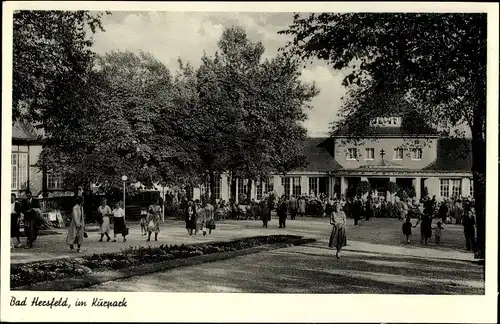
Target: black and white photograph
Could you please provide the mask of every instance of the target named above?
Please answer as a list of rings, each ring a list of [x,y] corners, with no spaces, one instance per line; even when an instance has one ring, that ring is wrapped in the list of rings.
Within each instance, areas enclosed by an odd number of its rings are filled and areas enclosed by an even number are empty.
[[[448,6],[428,3],[406,7],[401,3],[370,3],[369,10],[357,3],[265,3],[141,4],[137,2],[68,2],[18,5],[4,1],[3,54],[10,57],[3,58],[2,163],[2,320],[35,320],[55,320],[57,314],[77,320],[148,320],[148,316],[171,321],[265,320],[254,312],[273,313],[275,319],[306,320],[307,307],[321,308],[321,321],[345,320],[388,321],[392,312],[408,323],[417,318],[430,322],[454,318],[481,323],[496,320],[497,263],[498,95],[498,4]],[[6,216],[8,187],[10,186],[11,217]]]

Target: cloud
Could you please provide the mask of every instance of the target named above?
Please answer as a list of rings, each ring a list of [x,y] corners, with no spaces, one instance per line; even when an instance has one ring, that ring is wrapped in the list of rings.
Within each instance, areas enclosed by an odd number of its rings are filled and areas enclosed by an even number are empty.
[[[177,70],[177,59],[180,57],[196,66],[201,62],[201,57],[204,51],[210,55],[216,51],[218,41],[225,27],[239,26],[245,29],[250,40],[262,42],[266,49],[263,58],[272,58],[278,53],[278,49],[286,44],[288,36],[279,35],[278,31],[285,29],[292,21],[292,13],[254,13],[222,12],[113,12],[112,16],[104,16],[103,23],[106,32],[95,34],[94,48],[97,53],[103,54],[112,50],[127,50],[135,52],[142,51],[148,52],[161,61],[172,71]],[[316,62],[302,70],[302,80],[306,82],[314,82],[321,93],[312,101],[313,109],[306,112],[309,118],[304,124],[311,136],[322,135],[329,131],[329,123],[335,118],[341,103],[341,97],[346,93],[341,85],[342,75],[334,72],[323,63]]]

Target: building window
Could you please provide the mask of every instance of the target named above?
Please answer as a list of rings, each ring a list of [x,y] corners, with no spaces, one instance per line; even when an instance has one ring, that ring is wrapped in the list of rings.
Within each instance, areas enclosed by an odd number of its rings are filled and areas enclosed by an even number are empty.
[[[455,197],[460,197],[461,195],[461,179],[453,179],[452,181],[451,179],[452,191],[452,196]]]
[[[470,182],[470,196],[473,197],[474,197],[474,189],[473,184],[473,180],[471,177]]]
[[[350,160],[356,160],[357,158],[357,148],[349,148],[348,150],[348,154],[347,159]]]
[[[11,154],[11,166],[12,178],[11,189],[19,190],[27,188],[28,180],[28,153],[20,153],[16,152]]]
[[[247,193],[248,185],[248,181],[245,179],[238,179],[237,186],[238,184],[238,196],[242,195],[240,194],[245,194]]]
[[[53,174],[49,173],[48,175],[47,173],[47,187],[49,190],[53,190],[62,189],[62,180],[61,176],[57,174]]]
[[[272,176],[270,176],[266,182],[266,192],[268,192],[269,193],[274,191],[274,177]]]
[[[220,199],[221,197],[221,180],[220,176],[215,179],[214,191],[213,196],[214,194],[215,199]]]
[[[311,193],[312,192],[316,197],[318,194],[319,182],[319,178],[314,177],[310,177],[312,178],[309,178],[309,193]]]
[[[395,148],[394,151],[394,155],[393,159],[396,160],[403,160],[404,152],[403,148]]]
[[[256,194],[256,198],[257,200],[261,200],[263,195],[263,182],[261,181],[257,181],[256,184],[256,189],[257,193]]]
[[[449,180],[447,179],[440,179],[440,196],[443,197],[448,197],[450,196],[449,185]]]
[[[412,159],[415,160],[422,160],[423,152],[422,154],[422,150],[421,148],[417,148],[412,150]]]
[[[292,196],[296,197],[296,198],[300,196],[301,194],[301,178],[299,177],[295,177],[293,178],[292,179],[293,183],[292,192]]]
[[[374,148],[366,148],[365,151],[365,160],[374,160]]]
[[[284,193],[286,196],[290,195],[290,179],[292,178],[286,177],[282,177],[282,185],[284,189]]]

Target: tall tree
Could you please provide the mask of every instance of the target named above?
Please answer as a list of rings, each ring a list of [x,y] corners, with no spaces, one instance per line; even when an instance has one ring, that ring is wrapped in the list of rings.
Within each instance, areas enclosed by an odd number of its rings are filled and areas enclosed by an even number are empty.
[[[225,30],[219,42],[219,51],[212,57],[204,56],[202,64],[198,71],[198,87],[200,102],[199,112],[203,117],[200,145],[200,154],[211,180],[212,190],[214,185],[214,176],[227,171],[231,173],[233,182],[231,195],[235,196],[235,179],[240,178],[249,179],[251,191],[252,181],[267,176],[270,172],[278,170],[289,171],[304,164],[305,159],[299,157],[303,153],[297,148],[305,137],[306,130],[298,123],[306,118],[302,110],[307,107],[309,102],[317,93],[315,87],[299,82],[300,73],[298,63],[280,56],[272,60],[261,60],[265,49],[262,44],[251,42],[242,28],[233,27]]]
[[[61,97],[79,97],[74,92],[79,90],[81,86],[86,83],[88,73],[91,67],[94,54],[91,49],[92,43],[91,35],[98,30],[103,30],[101,23],[102,13],[92,14],[87,11],[64,11],[24,10],[14,12],[13,21],[13,103],[12,110],[13,122],[22,117],[45,126],[58,111],[60,107],[59,102]]]
[[[293,36],[293,40],[285,47],[285,52],[305,60],[316,58],[325,60],[337,70],[346,69],[348,73],[343,83],[352,91],[348,106],[344,106],[343,114],[353,116],[362,116],[371,109],[366,108],[374,96],[403,100],[411,107],[417,106],[426,119],[434,122],[445,128],[459,126],[465,123],[470,129],[472,136],[474,196],[476,205],[478,234],[478,256],[484,258],[485,238],[485,183],[486,161],[485,131],[486,119],[486,37],[487,23],[486,14],[446,13],[435,14],[423,13],[400,13],[376,14],[354,13],[345,14],[323,13],[305,17],[295,14],[293,24],[286,30],[279,33]],[[353,125],[354,133],[361,134],[364,128],[355,128],[353,118],[346,118],[342,124]],[[380,114],[386,112],[387,105],[373,106],[372,113]]]

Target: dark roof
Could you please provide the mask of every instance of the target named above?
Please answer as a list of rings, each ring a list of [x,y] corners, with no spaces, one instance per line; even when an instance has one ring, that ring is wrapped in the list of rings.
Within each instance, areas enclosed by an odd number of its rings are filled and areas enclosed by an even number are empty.
[[[335,156],[334,154],[335,150],[334,143],[333,139],[328,137],[320,137],[316,138],[310,138],[306,139],[303,143],[304,147],[304,153],[307,159],[308,165],[304,168],[297,169],[296,171],[310,171],[327,172],[342,169],[342,166],[335,160]]]
[[[424,168],[424,170],[447,171],[471,171],[472,167],[472,148],[471,139],[465,138],[439,138],[437,145],[437,159],[428,166]]]
[[[438,132],[434,130],[428,129],[425,133],[421,133],[421,131],[412,131],[407,129],[403,127],[369,127],[366,131],[366,137],[372,138],[375,137],[419,137],[438,136]],[[350,131],[348,127],[344,127],[334,133],[334,137],[350,137],[348,136],[354,132]]]

